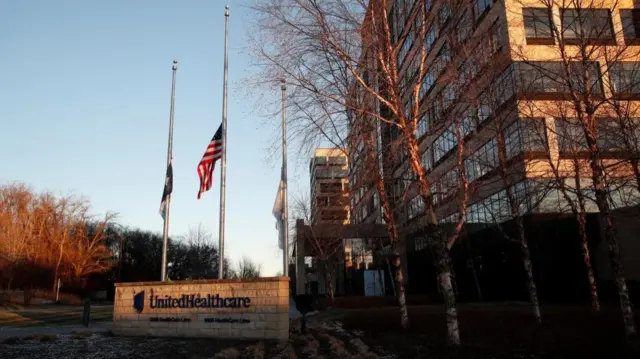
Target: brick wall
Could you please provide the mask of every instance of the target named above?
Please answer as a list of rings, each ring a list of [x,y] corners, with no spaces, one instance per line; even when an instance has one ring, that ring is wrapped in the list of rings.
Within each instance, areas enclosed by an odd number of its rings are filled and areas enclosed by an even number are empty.
[[[265,278],[218,280],[197,280],[191,281],[116,283],[116,291],[114,300],[113,335],[136,336],[214,337],[219,338],[252,339],[289,339],[289,277]],[[241,298],[232,300],[227,298]]]

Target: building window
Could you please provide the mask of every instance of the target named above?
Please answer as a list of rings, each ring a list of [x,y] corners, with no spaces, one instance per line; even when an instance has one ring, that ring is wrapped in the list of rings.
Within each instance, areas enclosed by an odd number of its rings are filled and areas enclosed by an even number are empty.
[[[430,191],[432,198],[433,205],[436,206],[441,202],[441,195],[438,184],[438,181],[432,181],[432,182],[430,186]]]
[[[455,129],[452,124],[433,142],[434,163],[438,162],[446,155],[456,147],[457,143],[457,138],[456,134]]]
[[[561,62],[543,61],[532,61],[528,62],[518,62],[514,63],[517,81],[517,86],[520,93],[532,94],[549,93],[563,93],[567,94],[572,91],[582,94],[588,90],[593,94],[603,94],[599,64],[596,62],[589,62],[585,70],[580,62],[570,62],[568,74]],[[584,75],[586,71],[590,82],[586,87],[584,81]]]
[[[394,42],[398,41],[401,35],[404,28],[404,21],[402,11],[402,4],[396,3],[393,8],[392,12],[393,34]]]
[[[447,109],[456,102],[457,98],[457,87],[455,83],[456,82],[449,82],[444,88],[441,92],[442,97],[443,107],[445,109]]]
[[[485,175],[498,166],[498,148],[496,139],[494,138],[486,143],[464,161],[464,166],[467,179],[471,182]]]
[[[612,24],[610,9],[584,9],[561,9],[562,34],[564,39],[572,40],[577,39],[592,40],[605,39],[609,40],[614,38]]]
[[[495,105],[496,109],[509,100],[515,95],[514,86],[513,70],[510,65],[506,70],[501,73],[495,80],[492,86],[495,92]]]
[[[495,21],[492,25],[489,31],[490,32],[489,36],[490,46],[491,53],[493,54],[501,51],[505,42],[505,36],[504,28],[499,21]]]
[[[409,220],[410,220],[419,216],[423,214],[424,212],[424,203],[421,196],[416,196],[408,202],[407,207],[407,215]]]
[[[624,37],[627,39],[635,39],[640,37],[640,9],[621,9],[620,12],[622,22]]]
[[[474,111],[471,107],[464,112],[464,117],[460,123],[461,133],[461,135],[463,138],[475,131],[476,127],[476,122],[474,114]]]
[[[458,41],[461,43],[465,42],[468,39],[472,32],[472,28],[469,13],[466,9],[458,22],[456,26],[456,30],[458,37]]]
[[[405,60],[410,50],[413,45],[414,39],[414,30],[413,32],[411,28],[408,33],[398,54],[397,62],[397,66],[400,67],[401,65]]]
[[[553,43],[551,13],[549,8],[523,8],[523,13],[525,32],[527,43],[531,42],[535,44],[535,40],[551,40],[551,44]]]
[[[471,205],[467,209],[466,214],[467,222],[472,223],[501,223],[511,218],[510,212],[511,213],[506,190],[502,190],[482,200]]]
[[[439,223],[443,224],[446,223],[457,223],[458,219],[459,221],[459,216],[458,212],[453,214],[439,220]]]
[[[419,94],[419,100],[422,101],[422,100],[430,90],[434,87],[435,83],[436,76],[433,72],[433,67],[427,72],[426,72],[423,78]]]
[[[413,117],[414,107],[414,98],[413,96],[409,96],[408,100],[405,105],[405,115],[410,121]]]
[[[564,119],[555,119],[556,133],[558,140],[558,144],[560,152],[572,154],[573,153],[587,151],[588,149],[585,134],[582,126],[576,118],[566,118]]]
[[[543,118],[525,118],[521,119],[517,119],[505,129],[504,134],[505,158],[509,159],[524,152],[542,151],[546,151],[547,147],[547,140],[546,136],[545,123]]]
[[[523,215],[529,213],[531,210],[531,206],[532,200],[531,196],[530,189],[532,182],[528,181],[521,181],[511,186],[509,189],[511,192],[514,204],[518,209],[517,215]]]
[[[623,150],[624,144],[624,140],[622,132],[619,127],[618,122],[612,119],[597,119],[597,127],[598,135],[597,140],[598,146],[601,150],[608,151],[619,151]]]
[[[445,200],[445,199],[455,195],[460,187],[460,176],[459,171],[457,167],[456,167],[446,172],[441,178],[440,182],[441,200]]]
[[[437,32],[436,27],[433,23],[429,28],[426,34],[426,49],[427,51],[431,51],[436,41],[437,37]]]
[[[422,9],[419,8],[417,11],[417,15],[416,15],[414,23],[415,29],[421,29],[424,17],[424,13],[423,13]]]
[[[440,116],[439,108],[437,104],[437,103],[434,102],[431,107],[427,108],[425,112],[427,131],[431,128],[433,124],[438,123]]]
[[[421,156],[421,162],[423,167],[427,172],[431,170],[432,168],[432,163],[433,165],[431,154],[431,148],[427,148],[423,153]]]
[[[492,6],[492,0],[475,0],[474,4],[474,8],[475,18],[477,20],[485,14]]]
[[[320,197],[322,198],[317,198],[317,206],[320,207],[325,207],[329,206],[329,198],[327,197]]]
[[[619,94],[640,94],[640,62],[619,62],[612,65],[609,71],[610,75],[611,83],[613,87],[613,91]]]
[[[490,100],[487,97],[486,93],[483,93],[478,100],[478,104],[477,113],[478,123],[481,124],[485,121],[490,117],[492,113],[492,109],[490,104]]]
[[[449,3],[443,2],[439,10],[439,14],[440,27],[441,29],[445,27],[451,16],[451,10],[448,4]]]
[[[420,117],[417,123],[416,136],[417,140],[423,136],[427,133],[428,129],[427,113],[423,112]]]

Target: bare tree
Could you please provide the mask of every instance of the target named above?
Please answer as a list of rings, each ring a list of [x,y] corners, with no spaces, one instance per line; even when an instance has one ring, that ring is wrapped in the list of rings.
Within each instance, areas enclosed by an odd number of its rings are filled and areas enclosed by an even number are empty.
[[[526,162],[531,150],[539,147],[530,141],[523,145],[523,138],[531,131],[539,128],[536,123],[519,118],[517,102],[512,101],[515,92],[512,84],[514,80],[509,60],[497,57],[492,80],[481,94],[478,101],[486,107],[485,115],[491,115],[492,121],[482,124],[473,139],[481,145],[475,147],[475,151],[466,156],[460,168],[465,171],[471,188],[471,195],[476,201],[470,209],[472,213],[469,222],[490,222],[501,234],[505,240],[517,243],[520,247],[524,272],[526,276],[526,285],[535,318],[539,324],[542,320],[537,289],[527,235],[525,229],[523,216],[528,215],[544,188],[527,178]],[[503,223],[512,219],[516,228],[515,236],[503,228]],[[504,32],[503,27],[495,31]],[[502,109],[498,114],[494,109]],[[504,38],[504,33],[498,38]]]
[[[235,273],[231,268],[228,258],[221,259],[217,246],[214,242],[212,234],[204,227],[201,222],[195,227],[189,227],[187,234],[182,237],[181,241],[184,246],[183,259],[180,270],[186,277],[196,279],[215,278],[218,271],[220,260],[224,260],[225,266],[224,278],[228,278],[233,277]]]
[[[107,231],[109,225],[116,218],[115,214],[106,214],[103,219],[92,223],[92,218],[83,218],[84,224],[75,229],[74,239],[70,245],[67,259],[71,276],[77,278],[82,278],[95,273],[102,273],[112,267],[112,254],[107,245],[108,234]]]
[[[233,272],[233,278],[255,278],[260,277],[261,266],[257,264],[247,257],[244,257],[238,261]]]
[[[359,52],[361,45],[360,37],[361,25],[366,4],[355,2],[336,2],[329,17],[317,17],[317,13],[328,14],[315,3],[307,1],[292,1],[285,3],[275,2],[260,4],[254,7],[260,19],[257,24],[260,31],[252,32],[252,45],[257,64],[264,73],[260,76],[252,78],[248,87],[261,89],[278,83],[284,75],[292,91],[288,91],[288,132],[298,139],[303,154],[319,142],[328,143],[336,147],[346,149],[348,145],[347,137],[351,124],[345,102],[352,100],[354,77],[352,72],[358,64],[358,55],[349,57],[347,67],[341,51],[348,48],[350,54]],[[385,219],[394,248],[398,241],[397,231],[384,180],[381,176],[376,184],[384,211]],[[404,294],[404,283],[402,271],[398,269],[396,276],[403,328],[409,324]],[[344,41],[340,45],[346,45],[337,51],[334,34]],[[401,269],[399,256],[395,263]]]
[[[20,264],[25,261],[31,234],[33,221],[30,215],[32,210],[33,199],[33,195],[30,189],[23,184],[17,183],[0,187],[0,254],[5,264],[2,268],[3,276],[7,282],[7,289],[11,289],[11,286],[14,274],[14,268],[20,267]]]
[[[518,61],[516,71],[525,76],[520,77],[519,90],[535,89],[539,92],[557,92],[562,98],[552,101],[531,101],[527,104],[535,115],[553,118],[550,131],[560,137],[556,172],[567,177],[563,172],[570,172],[574,178],[571,188],[579,188],[578,193],[592,193],[597,210],[601,216],[615,283],[617,287],[627,336],[635,336],[636,331],[620,253],[612,207],[611,195],[615,191],[613,178],[623,177],[616,156],[608,156],[603,144],[602,119],[620,114],[621,102],[620,93],[605,91],[603,84],[615,79],[616,65],[627,62],[640,60],[640,53],[637,47],[619,43],[625,36],[624,27],[618,16],[622,2],[598,0],[539,0],[535,5],[546,10],[549,15],[558,12],[560,16],[551,16],[544,22],[548,28],[547,36],[555,45],[548,50],[545,62],[532,60],[531,52],[525,47],[513,47],[512,54]],[[585,161],[578,161],[562,150],[573,135],[579,136],[580,156]],[[578,195],[574,212],[582,213],[580,206],[583,196]],[[566,185],[557,180],[556,184],[568,189]]]
[[[441,49],[441,55],[427,74],[427,49],[421,49],[428,32],[426,28],[426,2],[420,1],[413,9],[406,4],[396,6],[395,16],[418,29],[412,32],[408,25],[403,32],[389,17],[390,3],[385,0],[367,3],[356,1],[337,1],[322,3],[300,0],[266,2],[255,7],[261,17],[259,25],[262,30],[253,42],[263,73],[259,81],[272,82],[284,75],[295,88],[292,97],[299,95],[300,101],[293,101],[294,105],[308,100],[307,106],[298,106],[287,112],[311,121],[330,141],[351,125],[349,118],[362,117],[373,123],[379,122],[394,134],[395,150],[400,150],[400,158],[395,158],[393,162],[406,162],[415,180],[426,219],[426,231],[437,254],[437,265],[446,307],[449,341],[455,345],[459,344],[459,334],[450,260],[448,250],[458,237],[464,216],[464,210],[454,233],[445,236],[439,225],[432,200],[430,180],[422,164],[417,134],[419,120],[428,109],[421,105],[424,95],[430,92],[447,107],[454,103],[450,93],[465,93],[465,87],[451,88],[446,92],[435,91],[431,83],[428,88],[422,85],[430,79],[435,83],[435,78],[447,68],[454,69],[446,64],[451,58],[447,49]],[[393,203],[382,203],[391,239],[399,237],[395,221],[395,212]],[[445,126],[451,125],[454,139],[459,135],[460,126],[452,116]],[[410,37],[417,40],[414,50],[404,51],[403,44]],[[402,65],[398,57],[410,54],[413,65]],[[387,187],[377,185],[380,198],[386,198]],[[354,114],[349,117],[335,116],[346,108]],[[399,302],[403,308],[404,291],[398,285]],[[442,130],[435,125],[432,134]],[[462,140],[452,147],[463,147]],[[444,78],[437,81],[441,85],[447,82]],[[461,180],[461,185],[464,189],[467,181]],[[371,99],[378,104],[370,107]],[[389,173],[389,178],[395,179],[394,173]],[[408,323],[403,314],[403,326]],[[465,207],[464,195],[460,204]]]
[[[106,272],[112,266],[112,256],[107,244],[108,235],[105,229],[116,215],[106,214],[103,219],[96,221],[90,213],[90,205],[87,200],[74,196],[56,196],[50,193],[36,194],[22,183],[0,186],[0,255],[6,268],[3,268],[4,279],[9,287],[16,274],[20,274],[20,283],[23,287],[40,286],[50,286],[55,292],[58,279],[79,280],[92,274]]]
[[[303,194],[296,195],[292,202],[291,211],[294,218],[303,219],[306,225],[311,225],[310,236],[305,238],[305,251],[313,257],[319,265],[322,274],[325,280],[325,285],[328,290],[330,299],[333,300],[335,292],[334,281],[337,277],[337,270],[338,266],[344,259],[344,247],[343,243],[344,237],[339,233],[335,233],[335,235],[329,238],[323,237],[319,237],[311,224],[311,217],[310,200],[308,196]],[[295,240],[301,240],[294,236]],[[297,233],[294,235],[301,235]]]

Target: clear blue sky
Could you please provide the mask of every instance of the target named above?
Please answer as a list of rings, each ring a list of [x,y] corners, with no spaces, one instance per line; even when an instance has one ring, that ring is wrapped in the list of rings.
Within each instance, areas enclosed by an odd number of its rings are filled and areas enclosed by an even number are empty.
[[[192,1],[142,0],[85,1],[81,0],[0,1],[0,183],[22,181],[37,189],[85,195],[91,200],[95,213],[118,212],[118,223],[162,233],[162,220],[158,212],[165,174],[172,59],[178,60],[174,139],[174,190],[171,209],[170,235],[177,236],[201,222],[212,233],[217,244],[219,205],[219,165],[216,169],[213,189],[196,200],[199,184],[196,167],[211,137],[221,122],[224,30],[224,2],[211,0]],[[264,275],[272,275],[282,269],[281,251],[277,248],[277,233],[271,212],[279,178],[279,157],[269,163],[266,152],[275,130],[252,112],[252,99],[243,97],[240,80],[247,75],[248,60],[242,46],[250,16],[242,1],[229,1],[231,6],[230,30],[226,242],[226,253],[234,261],[245,255],[262,264]],[[308,178],[304,166],[295,167],[294,158],[289,161],[292,191],[307,191]]]

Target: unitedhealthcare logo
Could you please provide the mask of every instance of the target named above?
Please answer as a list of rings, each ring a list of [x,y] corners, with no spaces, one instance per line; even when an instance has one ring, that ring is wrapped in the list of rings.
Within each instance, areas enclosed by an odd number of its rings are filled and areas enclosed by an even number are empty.
[[[135,295],[133,299],[133,306],[135,310],[139,313],[143,312],[144,306],[144,297],[145,291],[143,290]]]
[[[185,309],[192,308],[249,308],[251,304],[251,298],[247,297],[221,297],[219,294],[202,296],[199,294],[183,294],[178,297],[173,297],[165,294],[164,298],[152,293],[149,298],[149,308],[153,309],[162,308],[181,308]],[[133,307],[137,313],[142,313],[145,305],[145,292],[144,290],[134,295],[133,300]]]

